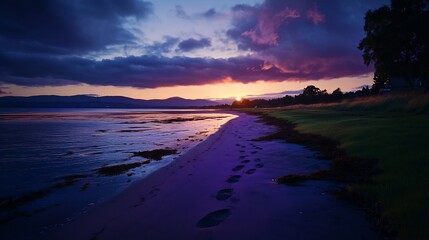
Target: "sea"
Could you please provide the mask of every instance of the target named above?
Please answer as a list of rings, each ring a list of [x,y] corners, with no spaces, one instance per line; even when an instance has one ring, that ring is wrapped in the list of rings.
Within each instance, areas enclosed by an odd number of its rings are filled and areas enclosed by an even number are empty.
[[[141,180],[158,170],[172,163],[182,155],[214,133],[224,124],[237,116],[232,113],[197,109],[19,109],[0,109],[0,235],[6,239],[42,239],[45,234],[72,221],[97,205],[120,193],[134,182]],[[176,150],[174,154],[164,156],[159,160],[145,158],[134,153],[161,149]],[[99,169],[117,165],[133,166],[130,169],[107,174]]]

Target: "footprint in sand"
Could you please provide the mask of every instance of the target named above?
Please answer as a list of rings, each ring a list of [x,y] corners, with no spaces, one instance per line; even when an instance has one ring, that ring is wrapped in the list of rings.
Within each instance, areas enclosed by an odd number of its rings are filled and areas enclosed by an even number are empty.
[[[140,199],[139,203],[133,205],[128,208],[131,208],[139,207],[146,201],[145,197],[140,197]]]
[[[241,156],[238,158],[243,159],[247,156]]]
[[[241,161],[241,163],[247,163],[251,161],[248,160],[245,160]]]
[[[252,151],[251,154],[255,154],[259,151]]]
[[[227,189],[223,189],[218,191],[216,195],[216,199],[220,201],[223,201],[229,199],[233,194],[233,189],[229,189],[231,188]]]
[[[155,187],[153,187],[151,191],[148,193],[152,196],[156,196],[157,194],[160,190],[159,188]]]
[[[246,152],[243,150],[238,151],[241,153],[242,153]]]
[[[245,172],[247,174],[251,174],[255,173],[256,169],[250,169]]]
[[[264,167],[264,165],[260,163],[259,163],[255,165],[256,168],[260,168]]]
[[[258,158],[253,161],[257,162],[261,162],[261,160],[262,159]]]
[[[196,226],[199,228],[208,228],[216,226],[222,223],[230,214],[230,209],[219,209],[221,210],[214,211],[210,213],[209,213],[200,220],[197,222]]]
[[[235,166],[233,169],[232,167],[232,171],[234,171],[235,172],[240,170],[246,166],[243,165],[239,165]]]
[[[230,177],[226,180],[226,182],[231,183],[236,183],[240,180],[241,176],[239,175],[234,175]]]

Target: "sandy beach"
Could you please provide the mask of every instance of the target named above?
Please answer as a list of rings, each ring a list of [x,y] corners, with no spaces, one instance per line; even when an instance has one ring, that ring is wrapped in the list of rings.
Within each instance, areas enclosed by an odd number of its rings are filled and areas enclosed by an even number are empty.
[[[59,228],[48,237],[54,239],[223,239],[379,239],[364,213],[349,203],[335,199],[330,192],[340,187],[333,183],[322,181],[308,181],[299,186],[289,186],[273,183],[271,179],[293,173],[307,173],[328,167],[329,162],[315,158],[315,152],[310,151],[301,146],[278,141],[250,141],[277,130],[258,121],[258,117],[239,113],[239,117],[228,122],[217,132],[182,156],[170,165],[156,172],[147,178],[135,183],[121,194],[97,206],[71,223]]]

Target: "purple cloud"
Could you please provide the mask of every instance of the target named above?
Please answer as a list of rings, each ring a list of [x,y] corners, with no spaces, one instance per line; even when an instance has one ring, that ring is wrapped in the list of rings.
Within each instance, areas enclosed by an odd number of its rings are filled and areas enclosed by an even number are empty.
[[[307,18],[311,20],[316,25],[324,21],[325,20],[325,16],[319,12],[318,11],[317,9],[309,9],[306,14]]]
[[[292,79],[306,80],[324,78],[334,78],[344,76],[350,72],[344,71],[335,71],[338,67],[326,72],[286,72],[273,65],[267,65],[265,60],[248,57],[237,57],[225,59],[178,57],[171,58],[151,55],[120,57],[98,61],[74,56],[65,57],[46,55],[31,55],[20,53],[2,53],[0,57],[0,76],[1,82],[27,86],[58,86],[84,83],[92,85],[130,86],[140,88],[154,88],[164,86],[180,86],[219,83],[223,81],[231,81],[247,83],[257,81],[262,79],[268,81],[276,81]],[[364,68],[363,64],[353,64],[358,68],[351,72],[359,72],[359,67]],[[346,63],[347,66],[354,63]],[[338,68],[345,68],[343,65]]]
[[[341,0],[330,0],[328,5],[325,1],[307,0],[296,1],[290,0],[268,0],[258,5],[238,5],[232,8],[230,15],[232,27],[226,31],[228,38],[237,44],[239,49],[248,50],[252,53],[246,56],[223,59],[180,57],[163,57],[163,53],[179,52],[184,53],[211,46],[211,38],[180,40],[172,35],[152,44],[140,47],[149,55],[122,57],[98,61],[84,57],[87,53],[103,50],[112,45],[133,43],[136,37],[124,27],[126,20],[132,18],[136,20],[144,18],[151,13],[152,5],[146,1],[132,0],[116,1],[112,0],[80,1],[41,0],[36,3],[32,2],[6,1],[0,2],[0,13],[2,17],[0,24],[0,82],[28,86],[55,86],[84,83],[96,85],[128,86],[142,88],[154,88],[162,86],[193,85],[216,83],[226,80],[246,83],[261,80],[271,81],[327,79],[364,74],[372,70],[362,63],[361,54],[356,47],[363,35],[363,18],[366,10],[380,6],[388,0],[362,0],[346,2]],[[212,8],[203,14],[207,19],[216,16],[217,12]],[[179,14],[184,9],[179,6],[175,8]]]
[[[211,42],[209,38],[204,38],[197,40],[193,38],[189,38],[180,42],[178,45],[178,50],[182,52],[189,52],[194,50],[211,46]]]
[[[361,54],[357,48],[358,42],[364,37],[363,26],[365,13],[368,9],[380,6],[389,1],[385,0],[374,1],[364,0],[345,2],[341,0],[330,0],[329,2],[312,0],[303,0],[299,1],[289,0],[278,1],[274,0],[266,0],[262,4],[253,6],[245,5],[237,5],[232,10],[232,28],[227,31],[228,37],[236,42],[239,49],[253,51],[255,55],[266,60],[285,72],[317,76],[323,78],[329,78],[333,75],[340,75],[345,76],[360,75],[373,70],[362,66]]]

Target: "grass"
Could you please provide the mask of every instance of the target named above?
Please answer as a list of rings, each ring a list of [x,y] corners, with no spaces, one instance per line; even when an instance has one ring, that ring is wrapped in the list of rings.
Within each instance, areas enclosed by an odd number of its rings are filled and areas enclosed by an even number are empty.
[[[382,171],[371,179],[374,184],[354,184],[349,187],[350,191],[371,200],[374,205],[381,206],[380,218],[384,222],[388,222],[398,239],[429,239],[429,116],[429,94],[409,95],[403,94],[374,97],[326,105],[293,107],[289,108],[270,110],[271,109],[257,110],[275,118],[287,120],[296,124],[296,130],[305,134],[315,134],[327,137],[339,143],[339,148],[351,156],[363,159],[378,159],[377,166]]]

